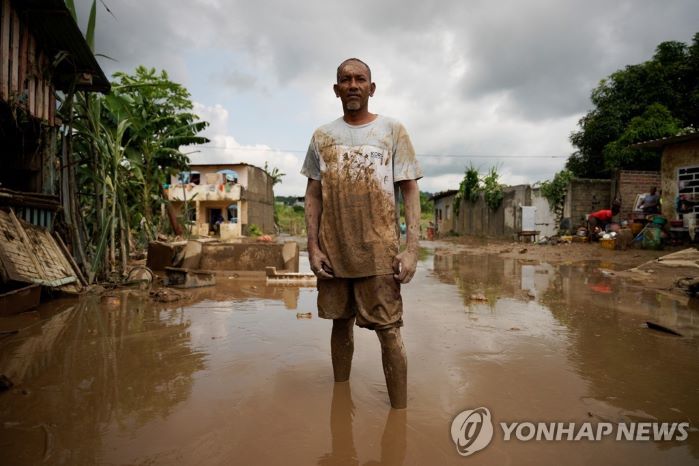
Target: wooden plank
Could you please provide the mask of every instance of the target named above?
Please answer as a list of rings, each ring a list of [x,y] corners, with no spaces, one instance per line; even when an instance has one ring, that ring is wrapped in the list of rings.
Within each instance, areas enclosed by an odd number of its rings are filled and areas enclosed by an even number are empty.
[[[24,24],[20,22],[20,33],[19,56],[18,79],[20,93],[25,93],[26,91],[27,58],[27,54],[29,35],[29,30]]]
[[[43,87],[44,104],[42,114],[42,119],[49,121],[49,108],[51,104],[51,99],[49,83],[45,81]]]
[[[10,0],[2,0],[2,16],[0,19],[0,99],[7,100],[9,95],[9,84],[8,80],[9,76],[9,63],[10,41],[10,21],[11,17]]]
[[[36,91],[36,97],[34,110],[34,114],[37,118],[41,118],[41,110],[43,107],[43,82],[41,78],[42,74],[42,63],[43,53],[40,52],[37,62],[37,76],[35,81]]]
[[[24,230],[21,224],[15,215],[14,210],[10,208],[9,211],[10,218],[16,229],[28,253],[29,258],[32,264],[35,268],[37,275],[43,279],[47,279],[46,274],[44,269],[36,257],[32,252],[32,244],[29,239],[27,234]]]
[[[33,36],[29,35],[28,56],[28,67],[27,71],[28,75],[28,103],[27,107],[30,114],[34,116],[36,94],[35,96],[36,70],[36,42]]]
[[[81,270],[75,262],[67,247],[58,234],[54,233],[53,236],[59,248],[67,260],[70,264],[73,270],[79,279],[81,284],[84,286],[88,285],[87,281],[83,274]]]
[[[55,126],[56,99],[55,90],[52,84],[49,88],[50,101],[48,119],[50,126]]]
[[[5,248],[9,246],[12,242],[5,240],[0,245],[0,262],[2,265],[0,272],[0,277],[5,281],[16,280],[19,275],[14,262],[11,259],[10,255],[6,253]],[[7,236],[8,231],[10,228],[14,229],[9,218],[9,215],[4,211],[0,211],[0,231],[4,231]]]
[[[13,11],[12,13],[11,42],[10,40],[11,56],[10,79],[10,85],[9,96],[12,97],[17,98],[20,92],[20,87],[18,82],[19,60],[19,37],[20,22],[17,13]]]

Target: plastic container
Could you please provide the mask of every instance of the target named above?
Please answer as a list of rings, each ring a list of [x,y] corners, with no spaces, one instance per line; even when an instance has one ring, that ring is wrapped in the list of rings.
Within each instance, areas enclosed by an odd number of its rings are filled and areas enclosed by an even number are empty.
[[[601,247],[605,249],[614,250],[616,247],[616,238],[611,238],[605,239],[603,238],[599,240]]]
[[[643,228],[644,225],[641,223],[635,222],[630,225],[631,231],[634,236],[638,235]]]
[[[653,218],[652,223],[656,224],[661,226],[666,224],[667,223],[667,219],[659,215],[655,215]]]

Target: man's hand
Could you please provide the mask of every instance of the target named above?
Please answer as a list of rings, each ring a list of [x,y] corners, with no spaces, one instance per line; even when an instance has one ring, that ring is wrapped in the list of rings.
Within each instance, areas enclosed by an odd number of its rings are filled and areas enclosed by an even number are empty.
[[[417,265],[417,252],[408,249],[395,256],[393,262],[394,278],[404,284],[409,283],[415,274]]]
[[[334,278],[334,272],[332,268],[331,264],[327,256],[319,249],[309,250],[309,260],[311,269],[316,276],[320,279],[329,279]]]

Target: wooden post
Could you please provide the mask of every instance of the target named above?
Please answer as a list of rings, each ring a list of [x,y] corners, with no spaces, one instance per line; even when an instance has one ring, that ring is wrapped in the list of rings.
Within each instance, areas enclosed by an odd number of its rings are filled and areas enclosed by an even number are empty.
[[[181,225],[177,221],[176,214],[172,205],[169,201],[167,192],[166,192],[165,188],[161,186],[161,192],[163,197],[166,201],[164,204],[166,208],[168,217],[172,228],[176,236],[182,236],[183,232]]]
[[[7,100],[9,96],[9,84],[8,80],[9,76],[10,36],[10,21],[11,17],[10,0],[2,0],[2,8],[0,22],[0,99]]]
[[[27,27],[20,23],[20,33],[19,56],[18,78],[19,92],[23,94],[26,90],[27,60],[27,53],[29,36],[29,32]]]
[[[28,52],[28,84],[27,82],[28,90],[28,98],[27,107],[30,115],[35,116],[35,103],[36,97],[35,92],[36,74],[37,76],[36,65],[36,42],[33,36],[29,35]]]
[[[55,123],[56,99],[54,86],[52,84],[49,88],[49,93],[50,103],[48,109],[48,117],[49,125],[53,127]]]
[[[35,81],[36,91],[36,98],[34,110],[33,114],[38,118],[42,119],[43,99],[43,81],[42,77],[43,73],[43,53],[40,52],[38,57],[37,64],[38,75]]]
[[[17,13],[13,11],[12,14],[12,22],[11,51],[10,85],[9,96],[13,96],[18,97],[20,91],[20,87],[18,81],[19,62],[20,22]]]

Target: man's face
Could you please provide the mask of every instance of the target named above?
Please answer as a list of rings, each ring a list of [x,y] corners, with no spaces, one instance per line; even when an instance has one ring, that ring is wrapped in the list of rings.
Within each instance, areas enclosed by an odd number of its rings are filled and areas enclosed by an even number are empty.
[[[340,98],[345,111],[358,111],[368,107],[368,101],[375,91],[375,84],[370,81],[368,70],[362,63],[354,61],[350,61],[343,66],[339,74],[338,83],[333,86],[336,96]]]

